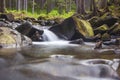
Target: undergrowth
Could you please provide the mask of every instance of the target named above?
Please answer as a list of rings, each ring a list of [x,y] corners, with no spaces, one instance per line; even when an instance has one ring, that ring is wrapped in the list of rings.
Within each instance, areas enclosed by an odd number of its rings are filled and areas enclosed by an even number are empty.
[[[16,18],[22,18],[27,17],[38,18],[40,16],[45,17],[47,19],[62,18],[67,18],[73,15],[74,13],[74,11],[68,12],[67,14],[64,10],[60,15],[59,12],[57,10],[53,10],[49,13],[48,14],[44,11],[39,12],[41,13],[35,13],[37,12],[34,13],[23,11],[9,10],[5,11],[8,13],[12,13],[15,17]]]

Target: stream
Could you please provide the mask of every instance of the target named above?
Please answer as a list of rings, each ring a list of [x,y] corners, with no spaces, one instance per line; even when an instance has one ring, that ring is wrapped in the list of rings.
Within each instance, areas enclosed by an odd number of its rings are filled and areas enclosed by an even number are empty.
[[[16,49],[0,49],[0,80],[120,80],[119,75],[120,77],[120,69],[119,65],[120,61],[120,49],[104,49],[94,50],[95,43],[89,43],[85,42],[85,45],[71,44],[69,44],[69,41],[58,40],[58,41],[37,42],[33,42],[33,44],[32,45]],[[44,39],[47,40],[49,39]]]
[[[120,56],[119,54],[115,54],[114,51],[115,50],[94,50],[92,47],[93,45],[89,43],[89,46],[84,46],[73,44],[68,44],[67,42],[63,42],[65,44],[62,44],[62,41],[60,42],[33,42],[33,45],[19,49],[1,49],[0,52],[1,56],[0,61],[0,79],[3,80],[117,80],[118,74],[120,74],[120,70],[119,66],[120,60],[119,61]],[[115,66],[114,64],[115,62]]]

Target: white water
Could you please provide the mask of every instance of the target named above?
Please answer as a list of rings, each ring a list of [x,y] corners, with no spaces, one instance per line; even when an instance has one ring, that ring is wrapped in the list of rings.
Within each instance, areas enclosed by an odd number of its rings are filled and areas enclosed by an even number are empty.
[[[60,39],[51,31],[47,29],[44,29],[44,32],[42,36],[43,36],[43,40],[46,41],[59,41]]]

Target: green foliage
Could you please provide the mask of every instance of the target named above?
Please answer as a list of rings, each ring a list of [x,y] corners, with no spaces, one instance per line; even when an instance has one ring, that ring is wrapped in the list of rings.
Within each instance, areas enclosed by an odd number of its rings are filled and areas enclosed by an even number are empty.
[[[53,16],[59,16],[59,14],[57,10],[53,10],[49,13],[48,14],[48,15]]]
[[[15,17],[16,18],[20,18],[29,17],[38,18],[40,16],[45,17],[47,19],[62,18],[67,18],[73,15],[74,13],[74,11],[66,13],[64,10],[62,14],[61,14],[56,10],[52,10],[51,12],[47,14],[48,13],[44,10],[41,10],[40,13],[36,13],[36,11],[33,15],[31,12],[22,11],[10,10],[6,10],[7,13],[12,13]]]

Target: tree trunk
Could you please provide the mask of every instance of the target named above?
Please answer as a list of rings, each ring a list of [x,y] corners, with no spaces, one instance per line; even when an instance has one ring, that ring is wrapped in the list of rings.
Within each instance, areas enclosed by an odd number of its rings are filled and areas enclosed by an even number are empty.
[[[72,2],[73,1],[69,0],[69,11],[71,11]]]
[[[67,1],[69,0],[65,0],[65,3],[66,11],[68,14],[68,2]]]
[[[17,6],[18,4],[18,9],[16,10],[20,11],[21,9],[21,0],[18,0]]]
[[[90,11],[93,11],[93,0],[91,0],[90,3]]]
[[[1,0],[0,5],[0,12],[3,13],[5,12],[5,0]]]
[[[77,0],[78,4],[77,7],[78,5],[77,13],[81,14],[85,14],[84,1],[85,0]]]
[[[32,0],[32,12],[34,15],[35,8],[35,4],[34,6],[35,2],[36,1]]]
[[[65,0],[66,6],[66,11],[67,13],[71,11],[71,0]]]
[[[24,3],[23,10],[27,12],[27,3],[28,5],[27,0],[24,0],[23,5]]]
[[[107,0],[99,0],[98,3],[98,9],[106,9],[107,7]]]
[[[98,13],[98,11],[95,0],[92,0],[91,6],[92,4],[92,9],[93,15],[97,15]]]
[[[49,13],[52,9],[52,0],[47,0],[47,13]]]

